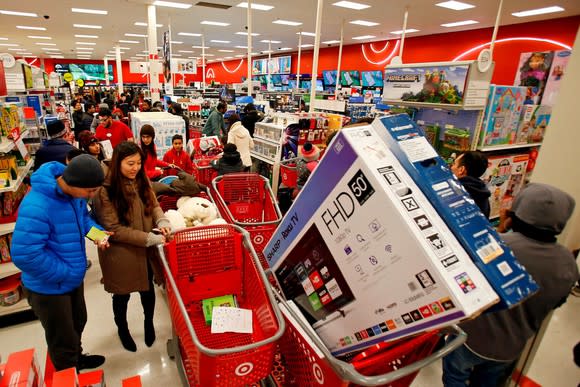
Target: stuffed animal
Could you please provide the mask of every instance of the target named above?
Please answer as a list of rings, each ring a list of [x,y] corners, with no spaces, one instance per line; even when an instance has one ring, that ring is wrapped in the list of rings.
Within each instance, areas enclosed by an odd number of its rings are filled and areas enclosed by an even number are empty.
[[[216,206],[210,201],[206,199],[198,197],[194,197],[186,200],[187,201],[182,202],[177,211],[185,218],[186,224],[196,226],[207,225],[218,217],[218,212]]]
[[[165,215],[169,220],[171,224],[173,232],[174,231],[178,231],[187,227],[186,222],[182,215],[177,211],[175,210],[168,210],[165,214]]]
[[[176,205],[178,209],[191,197],[187,196],[182,196],[177,200]]]

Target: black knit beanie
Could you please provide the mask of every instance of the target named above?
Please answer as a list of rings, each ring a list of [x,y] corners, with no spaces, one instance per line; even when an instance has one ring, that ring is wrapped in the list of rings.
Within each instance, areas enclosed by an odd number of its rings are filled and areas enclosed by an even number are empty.
[[[72,159],[64,170],[62,177],[65,182],[71,187],[84,188],[95,188],[101,186],[105,178],[103,170],[99,161],[94,157],[87,154],[82,154]]]

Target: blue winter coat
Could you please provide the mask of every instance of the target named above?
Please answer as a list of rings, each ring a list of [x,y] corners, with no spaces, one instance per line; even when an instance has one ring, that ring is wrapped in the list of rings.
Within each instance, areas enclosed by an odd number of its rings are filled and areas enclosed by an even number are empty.
[[[75,148],[75,147],[62,138],[58,138],[54,139],[51,139],[45,142],[43,146],[38,149],[35,155],[35,161],[33,169],[35,171],[37,170],[45,163],[53,161],[57,161],[63,164],[66,164],[66,157],[69,151]]]
[[[45,164],[31,176],[32,189],[24,198],[20,206],[13,236],[11,250],[13,263],[22,271],[22,281],[25,288],[41,294],[62,294],[72,291],[82,284],[86,270],[85,236],[92,226],[102,229],[88,214],[86,199],[75,198],[63,193],[56,180],[63,172],[66,166],[58,162],[50,162]]]

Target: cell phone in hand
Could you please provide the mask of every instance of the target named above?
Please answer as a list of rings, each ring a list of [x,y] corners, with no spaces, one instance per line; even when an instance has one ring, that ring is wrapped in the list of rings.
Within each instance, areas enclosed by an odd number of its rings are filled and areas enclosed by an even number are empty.
[[[106,232],[99,229],[93,226],[89,231],[86,236],[86,237],[92,241],[96,241],[102,243],[106,242],[108,240],[109,236]]]

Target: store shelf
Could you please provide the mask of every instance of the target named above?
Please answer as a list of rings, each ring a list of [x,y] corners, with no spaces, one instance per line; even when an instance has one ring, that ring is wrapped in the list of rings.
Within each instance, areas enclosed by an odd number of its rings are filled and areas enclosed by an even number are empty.
[[[260,126],[274,129],[279,130],[284,130],[284,126],[275,124],[270,122],[256,122],[256,126]]]
[[[0,316],[3,316],[20,312],[26,311],[31,309],[26,299],[22,299],[17,303],[11,306],[0,306]]]
[[[257,141],[268,143],[273,145],[276,146],[280,145],[280,141],[278,141],[271,139],[265,138],[260,136],[254,135],[254,140],[259,140]]]
[[[529,143],[527,144],[520,144],[500,145],[496,146],[478,147],[478,151],[479,150],[483,152],[487,152],[503,150],[519,149],[524,148],[538,147],[542,145],[542,143]]]
[[[7,263],[0,263],[0,279],[5,278],[12,275],[20,273],[20,270],[16,267],[14,263],[10,262],[5,262]]]
[[[15,227],[15,222],[10,223],[0,224],[0,236],[3,235],[8,234],[13,232]]]
[[[23,180],[33,166],[35,160],[31,159],[25,166],[18,169],[18,178],[14,181],[11,180],[11,184],[9,187],[1,188],[0,189],[0,193],[5,192],[9,192],[16,191],[22,183]]]
[[[275,163],[275,160],[271,158],[267,158],[266,156],[254,152],[250,152],[251,156],[257,159],[265,162],[272,165]]]
[[[11,150],[15,148],[15,144],[12,140],[6,139],[0,142],[0,153],[6,153],[11,151]],[[28,130],[26,130],[21,134],[20,139],[26,138],[28,134]]]
[[[382,103],[391,105],[400,106],[407,106],[419,108],[429,108],[447,110],[481,110],[485,109],[485,106],[474,106],[454,105],[448,104],[428,103],[408,101],[396,100],[383,100]]]

